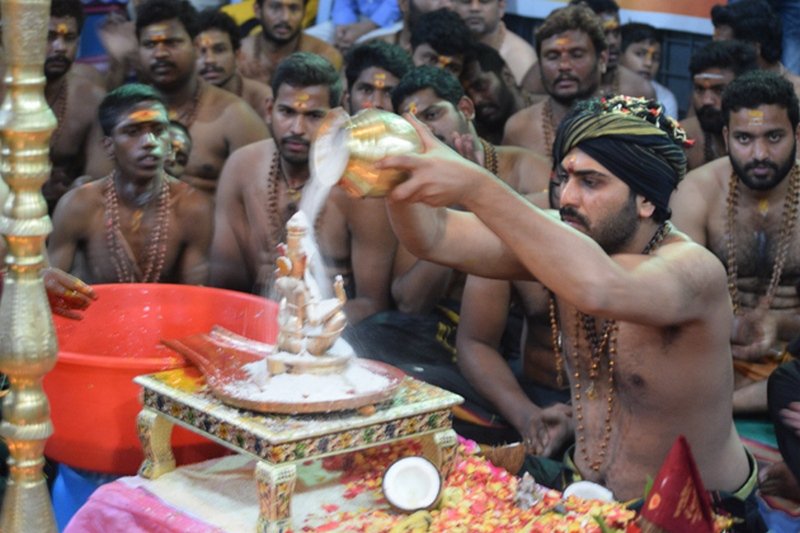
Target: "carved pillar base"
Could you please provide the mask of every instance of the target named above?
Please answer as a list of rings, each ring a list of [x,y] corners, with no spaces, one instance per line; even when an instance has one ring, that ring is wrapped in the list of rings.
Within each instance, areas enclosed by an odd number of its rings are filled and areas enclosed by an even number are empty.
[[[291,499],[294,491],[296,479],[296,468],[295,464],[274,465],[260,460],[256,465],[255,474],[258,488],[259,500],[259,514],[257,526],[258,533],[283,533],[291,529]]]
[[[139,439],[142,445],[145,458],[139,470],[139,475],[147,479],[156,479],[164,474],[175,470],[176,463],[171,446],[171,435],[173,426],[171,422],[154,411],[144,408],[137,416],[137,428]]]

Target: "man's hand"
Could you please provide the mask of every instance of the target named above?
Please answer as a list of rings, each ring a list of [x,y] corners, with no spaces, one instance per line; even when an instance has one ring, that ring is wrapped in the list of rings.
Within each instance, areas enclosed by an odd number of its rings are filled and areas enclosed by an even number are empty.
[[[766,356],[775,356],[780,355],[780,350],[776,348],[778,339],[778,325],[774,316],[764,304],[763,304],[754,309],[734,318],[734,324],[732,332],[731,345],[732,353],[734,358],[744,360],[758,360]]]
[[[475,137],[469,133],[463,133],[454,132],[453,135],[454,146],[459,154],[466,159],[473,162],[482,167],[484,166],[485,155],[482,150],[478,148]]]
[[[543,409],[538,409],[532,413],[525,427],[521,432],[526,450],[528,454],[550,457],[559,450],[573,434],[571,407],[565,404],[555,404]]]
[[[43,270],[44,282],[51,308],[53,312],[67,318],[79,320],[83,316],[77,311],[82,311],[88,308],[92,301],[98,299],[92,288],[77,278],[57,268],[48,267]]]
[[[800,402],[790,402],[786,408],[780,410],[779,414],[784,424],[788,427],[794,430],[795,434],[800,438]]]
[[[403,115],[414,127],[422,142],[423,154],[410,154],[389,156],[375,163],[376,168],[381,169],[393,168],[407,171],[411,175],[408,180],[400,184],[390,193],[389,200],[396,202],[421,202],[434,207],[443,207],[455,205],[468,206],[470,196],[480,194],[478,187],[481,181],[492,175],[476,164],[465,159],[435,137],[428,128],[411,114]]]
[[[124,14],[120,11],[110,12],[100,25],[98,29],[98,36],[108,55],[115,60],[121,62],[136,57],[138,48],[138,43],[135,32],[134,23],[126,18]]]
[[[364,20],[355,23],[340,25],[335,28],[334,45],[341,51],[347,51],[354,44],[357,39],[378,27],[372,20]]]

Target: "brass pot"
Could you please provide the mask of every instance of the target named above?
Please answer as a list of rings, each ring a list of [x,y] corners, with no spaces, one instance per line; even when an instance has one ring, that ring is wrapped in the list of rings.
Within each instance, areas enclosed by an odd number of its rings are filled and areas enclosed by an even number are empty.
[[[373,163],[387,156],[422,152],[421,140],[412,125],[402,117],[396,114],[372,108],[363,110],[351,117],[340,107],[328,113],[318,131],[311,149],[312,177],[322,183],[331,186],[337,183],[354,197],[383,197],[395,186],[406,179],[406,173],[396,169],[377,170]]]

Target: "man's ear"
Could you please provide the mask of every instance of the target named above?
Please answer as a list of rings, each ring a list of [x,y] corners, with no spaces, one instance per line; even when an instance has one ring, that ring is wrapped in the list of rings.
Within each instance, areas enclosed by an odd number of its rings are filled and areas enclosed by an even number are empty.
[[[466,96],[462,96],[457,105],[457,109],[470,121],[474,119],[475,115],[475,109],[474,104],[470,98]]]
[[[608,50],[605,50],[599,54],[598,59],[598,67],[601,73],[601,75],[607,73],[608,55]]]
[[[514,87],[518,87],[516,80],[514,76],[509,67],[506,65],[501,68],[501,80],[506,86],[510,88]]]
[[[501,19],[504,17],[506,8],[506,0],[499,0],[498,2],[498,6],[499,18]]]
[[[655,205],[651,202],[641,195],[637,195],[636,199],[637,205],[637,210],[640,218],[645,219],[650,218],[653,214],[655,210]]]
[[[268,126],[272,126],[272,114],[274,107],[275,102],[274,97],[268,97],[265,102],[265,120]]]
[[[729,152],[729,147],[728,136],[729,130],[727,125],[724,125],[722,131],[722,135],[726,151],[727,152]],[[797,139],[797,137],[798,133],[796,129],[795,135]]]
[[[114,146],[111,137],[105,135],[102,139],[102,144],[104,151],[109,159],[113,159],[115,154]]]

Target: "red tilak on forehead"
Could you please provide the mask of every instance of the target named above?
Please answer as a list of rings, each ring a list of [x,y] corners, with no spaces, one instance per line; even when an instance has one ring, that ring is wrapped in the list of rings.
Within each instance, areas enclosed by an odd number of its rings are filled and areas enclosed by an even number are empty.
[[[576,156],[573,155],[567,160],[564,166],[565,169],[568,174],[571,174],[575,172],[575,170]]]
[[[385,88],[386,74],[381,72],[379,72],[374,74],[373,79],[373,83],[376,88]]]

